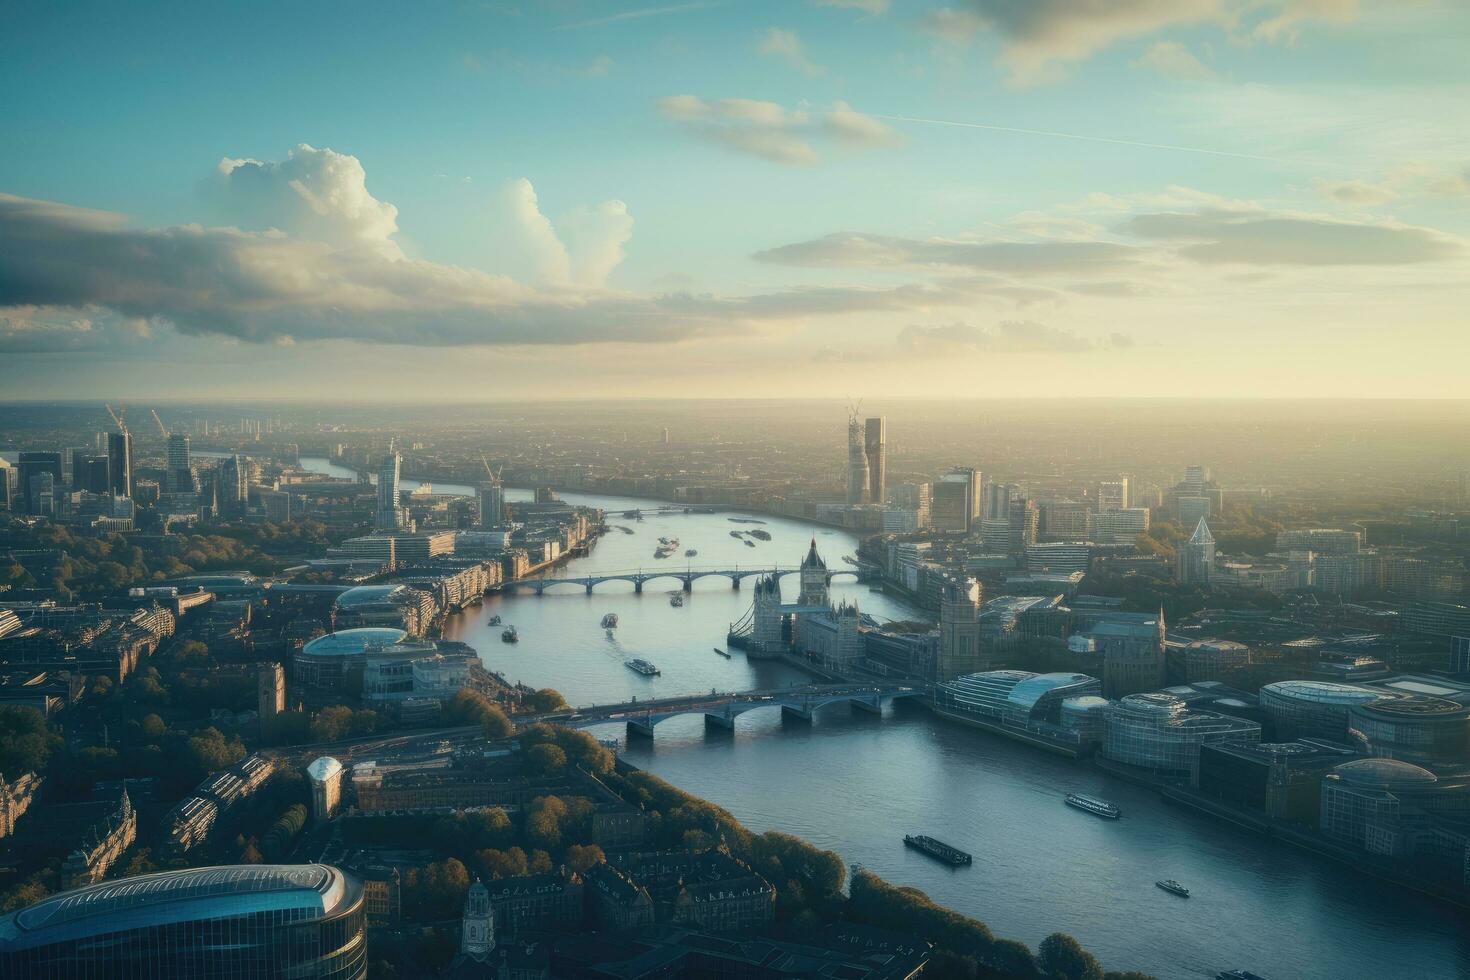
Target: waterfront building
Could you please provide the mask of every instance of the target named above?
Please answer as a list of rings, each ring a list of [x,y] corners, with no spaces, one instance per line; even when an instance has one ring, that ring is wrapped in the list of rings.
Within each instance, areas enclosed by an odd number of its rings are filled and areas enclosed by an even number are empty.
[[[311,793],[312,815],[315,822],[324,823],[332,818],[340,803],[344,768],[337,759],[325,756],[317,759],[308,766],[306,771]]]
[[[1312,680],[1291,680],[1267,684],[1259,691],[1259,703],[1265,714],[1274,740],[1283,742],[1310,737],[1342,742],[1348,741],[1349,713],[1353,705],[1379,700],[1385,696],[1385,692],[1362,686]]]
[[[759,928],[773,920],[776,895],[774,886],[743,863],[719,850],[691,851],[674,850],[623,854],[591,868],[586,874],[591,918],[600,928],[619,931],[660,923],[670,922],[723,932]]]
[[[1292,741],[1271,743],[1227,742],[1203,745],[1200,750],[1199,789],[1201,793],[1228,805],[1273,819],[1315,827],[1319,818],[1322,780],[1325,773],[1352,757],[1351,750],[1321,742]]]
[[[1463,765],[1470,761],[1470,706],[1446,698],[1416,693],[1390,696],[1353,704],[1349,710],[1348,725],[1351,737],[1369,755],[1429,766]]]
[[[368,973],[362,886],[356,878],[326,864],[211,867],[162,872],[100,883],[61,893],[0,918],[0,976],[84,980],[100,977],[186,977],[196,980],[285,977],[360,980]]]
[[[1062,729],[1075,737],[1083,748],[1100,745],[1105,738],[1107,715],[1112,703],[1105,698],[1095,694],[1063,698],[1059,715]]]
[[[1462,821],[1470,814],[1470,796],[1462,778],[1443,779],[1425,768],[1399,760],[1376,758],[1344,762],[1322,778],[1319,826],[1324,836],[1380,857],[1409,858],[1435,847],[1434,820],[1436,815],[1452,816]]]
[[[980,584],[972,578],[949,578],[941,593],[939,614],[939,645],[934,679],[940,683],[981,670],[983,661],[980,633],[980,615],[983,593]]]
[[[886,423],[883,417],[866,418],[864,444],[868,470],[867,501],[874,504],[883,504],[887,501],[886,486]]]
[[[1098,544],[1132,544],[1140,534],[1146,533],[1150,527],[1150,512],[1148,508],[1137,507],[1133,508],[1114,508],[1091,515],[1091,539]]]
[[[1099,483],[1096,496],[1098,514],[1130,508],[1129,482],[1126,477],[1118,480]]]
[[[848,419],[848,459],[847,504],[857,505],[869,502],[869,463],[866,452],[864,431],[856,414],[851,412]]]
[[[982,473],[973,468],[955,467],[932,484],[931,525],[937,531],[969,532],[979,514],[979,499]]]
[[[1215,712],[1192,709],[1179,696],[1161,692],[1128,695],[1113,705],[1108,714],[1102,752],[1105,759],[1166,781],[1180,781],[1197,784],[1200,749],[1202,745],[1230,741],[1259,742],[1262,727],[1256,722]]]
[[[109,488],[114,495],[131,497],[133,492],[131,437],[128,431],[107,434],[107,451]]]
[[[905,483],[893,488],[891,502],[895,508],[913,512],[916,529],[927,528],[931,522],[932,485],[928,483]]]
[[[499,527],[505,523],[505,502],[503,486],[498,482],[480,484],[477,489],[478,499],[478,522],[481,528]]]
[[[826,564],[817,551],[815,537],[810,542],[809,551],[802,561],[799,574],[800,588],[797,605],[808,607],[825,607],[830,605],[830,590]]]
[[[414,636],[423,636],[437,614],[437,607],[431,593],[401,584],[355,586],[338,596],[333,609],[336,625],[341,630],[360,628],[380,628],[401,629]]]
[[[374,528],[381,530],[394,530],[402,527],[406,524],[405,512],[401,505],[400,492],[401,456],[395,452],[388,452],[381,461],[378,469],[377,490],[377,507]]]
[[[1214,569],[1216,554],[1215,540],[1203,515],[1195,526],[1193,533],[1186,543],[1180,546],[1177,553],[1176,576],[1180,583],[1208,586]]]

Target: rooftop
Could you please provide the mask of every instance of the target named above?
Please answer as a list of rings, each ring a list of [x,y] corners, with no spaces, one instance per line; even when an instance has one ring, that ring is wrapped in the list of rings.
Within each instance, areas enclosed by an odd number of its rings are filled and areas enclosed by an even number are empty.
[[[365,627],[338,631],[315,638],[304,645],[302,653],[311,656],[350,656],[362,653],[370,647],[388,647],[405,640],[409,635],[404,630],[392,628]]]
[[[1360,686],[1313,680],[1292,680],[1272,683],[1264,686],[1261,692],[1292,700],[1338,705],[1351,705],[1375,700],[1384,697],[1384,692]]]

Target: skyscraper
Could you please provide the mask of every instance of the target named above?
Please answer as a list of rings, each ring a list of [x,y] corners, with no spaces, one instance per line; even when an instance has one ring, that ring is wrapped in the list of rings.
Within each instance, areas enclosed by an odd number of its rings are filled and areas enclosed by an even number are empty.
[[[194,492],[194,484],[191,467],[190,437],[185,433],[175,432],[169,435],[167,442],[167,468],[165,481],[167,492],[182,494]]]
[[[849,414],[848,425],[848,461],[847,504],[861,504],[867,502],[869,478],[869,469],[863,429],[855,412]]]
[[[237,454],[226,458],[220,463],[218,473],[218,494],[217,503],[222,515],[229,517],[244,517],[248,502],[248,465],[243,457]]]
[[[62,462],[61,453],[50,451],[22,451],[18,458],[18,489],[25,513],[38,514],[36,496],[40,491],[41,484],[34,479],[42,474],[50,474],[52,492],[62,484]]]
[[[884,417],[872,417],[865,421],[865,440],[864,444],[868,476],[867,483],[867,492],[868,502],[878,504],[886,503],[886,425]]]
[[[1181,584],[1209,585],[1214,566],[1216,544],[1205,519],[1201,516],[1193,533],[1187,542],[1179,547],[1176,558],[1176,577]]]
[[[932,485],[931,500],[931,524],[935,530],[968,532],[979,515],[980,472],[974,468],[956,467],[944,475]]]
[[[377,493],[377,512],[375,527],[381,530],[395,529],[403,526],[404,522],[400,502],[400,482],[401,456],[395,452],[390,452],[381,460],[378,472]]]
[[[114,495],[131,497],[133,492],[131,454],[131,438],[128,432],[107,433],[109,488]]]
[[[478,488],[479,508],[479,522],[481,527],[494,527],[500,525],[504,518],[504,488],[499,482],[481,484]]]

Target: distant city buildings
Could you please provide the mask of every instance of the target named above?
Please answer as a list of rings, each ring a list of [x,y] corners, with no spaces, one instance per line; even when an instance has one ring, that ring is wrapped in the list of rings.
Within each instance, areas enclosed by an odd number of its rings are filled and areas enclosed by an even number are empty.
[[[956,467],[945,474],[932,484],[930,525],[937,531],[970,532],[980,512],[981,472],[973,468]]]

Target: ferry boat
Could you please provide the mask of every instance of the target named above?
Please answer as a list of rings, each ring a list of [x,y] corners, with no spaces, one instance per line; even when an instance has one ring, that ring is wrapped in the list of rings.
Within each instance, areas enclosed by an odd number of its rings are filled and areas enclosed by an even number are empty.
[[[748,532],[751,537],[764,541],[769,541],[773,539],[770,533],[764,530],[756,528]]]
[[[726,659],[732,659],[732,655],[727,652],[721,648],[715,647],[714,652]]]
[[[682,594],[676,594],[670,597],[670,606],[676,608],[684,606],[684,598]]]
[[[906,845],[940,861],[957,867],[970,865],[972,861],[971,855],[931,837],[920,835],[905,835],[904,840]]]
[[[686,549],[684,553],[685,557],[693,557],[698,555],[698,550],[690,548],[692,549]]]
[[[516,643],[519,639],[518,633],[515,627],[512,625],[503,630],[501,637],[502,641],[508,643]]]
[[[1190,890],[1172,878],[1168,880],[1156,881],[1156,886],[1161,889],[1176,895],[1187,898],[1190,897]]]
[[[1121,816],[1121,812],[1117,806],[1109,802],[1079,794],[1069,794],[1065,799],[1066,803],[1073,807],[1107,819],[1117,819]]]
[[[486,624],[492,627],[501,625],[502,621],[502,616],[498,615],[492,615]]]
[[[744,544],[749,547],[754,547],[756,546],[754,541],[748,539],[744,539]]]
[[[602,616],[601,626],[606,629],[617,628],[619,621],[617,613],[609,613]]]
[[[735,530],[728,532],[732,538],[741,539],[743,532]]]
[[[624,661],[624,666],[628,667],[636,672],[646,676],[659,676],[661,672],[652,662],[639,658]]]

